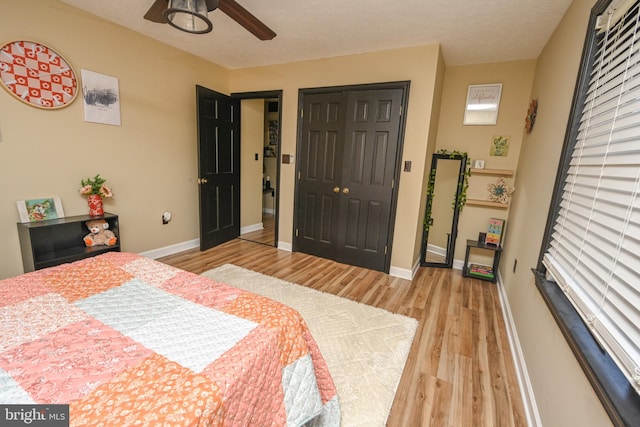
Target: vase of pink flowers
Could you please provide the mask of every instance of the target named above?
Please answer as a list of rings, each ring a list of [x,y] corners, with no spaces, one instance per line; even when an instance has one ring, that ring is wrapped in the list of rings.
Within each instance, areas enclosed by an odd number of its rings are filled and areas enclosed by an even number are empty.
[[[104,215],[103,198],[113,197],[113,191],[104,183],[107,181],[98,174],[93,178],[89,178],[81,180],[82,188],[79,190],[81,194],[86,195],[88,203],[90,216],[100,216]]]

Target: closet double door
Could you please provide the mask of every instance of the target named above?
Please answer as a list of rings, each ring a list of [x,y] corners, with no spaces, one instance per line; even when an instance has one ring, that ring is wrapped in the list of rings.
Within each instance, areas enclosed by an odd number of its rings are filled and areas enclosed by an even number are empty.
[[[296,219],[294,243],[295,250],[352,265],[388,272],[390,261],[390,249],[397,191],[396,172],[399,159],[402,108],[405,94],[405,88],[355,90],[325,93],[312,93],[304,95],[300,138],[298,144],[298,166],[296,198]]]

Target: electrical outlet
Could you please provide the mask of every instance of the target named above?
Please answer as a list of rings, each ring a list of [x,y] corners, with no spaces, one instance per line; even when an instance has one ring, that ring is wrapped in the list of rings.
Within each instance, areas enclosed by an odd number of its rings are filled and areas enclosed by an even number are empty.
[[[162,224],[165,225],[169,223],[171,219],[172,216],[170,212],[164,212],[162,215]]]

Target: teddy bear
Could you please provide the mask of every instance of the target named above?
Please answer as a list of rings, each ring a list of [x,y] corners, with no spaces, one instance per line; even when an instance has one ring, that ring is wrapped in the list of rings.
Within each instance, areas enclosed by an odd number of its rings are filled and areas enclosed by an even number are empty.
[[[105,220],[89,220],[85,224],[91,232],[83,238],[86,246],[106,245],[111,246],[116,244],[117,238],[112,231],[108,230],[109,226],[108,222]]]

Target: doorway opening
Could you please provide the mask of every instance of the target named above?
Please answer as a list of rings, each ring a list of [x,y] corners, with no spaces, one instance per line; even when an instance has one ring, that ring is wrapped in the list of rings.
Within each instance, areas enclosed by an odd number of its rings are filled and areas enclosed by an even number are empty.
[[[241,133],[240,137],[241,175],[240,238],[258,243],[277,247],[278,237],[278,219],[280,164],[279,162],[281,110],[282,91],[238,93],[230,95],[241,100]]]

